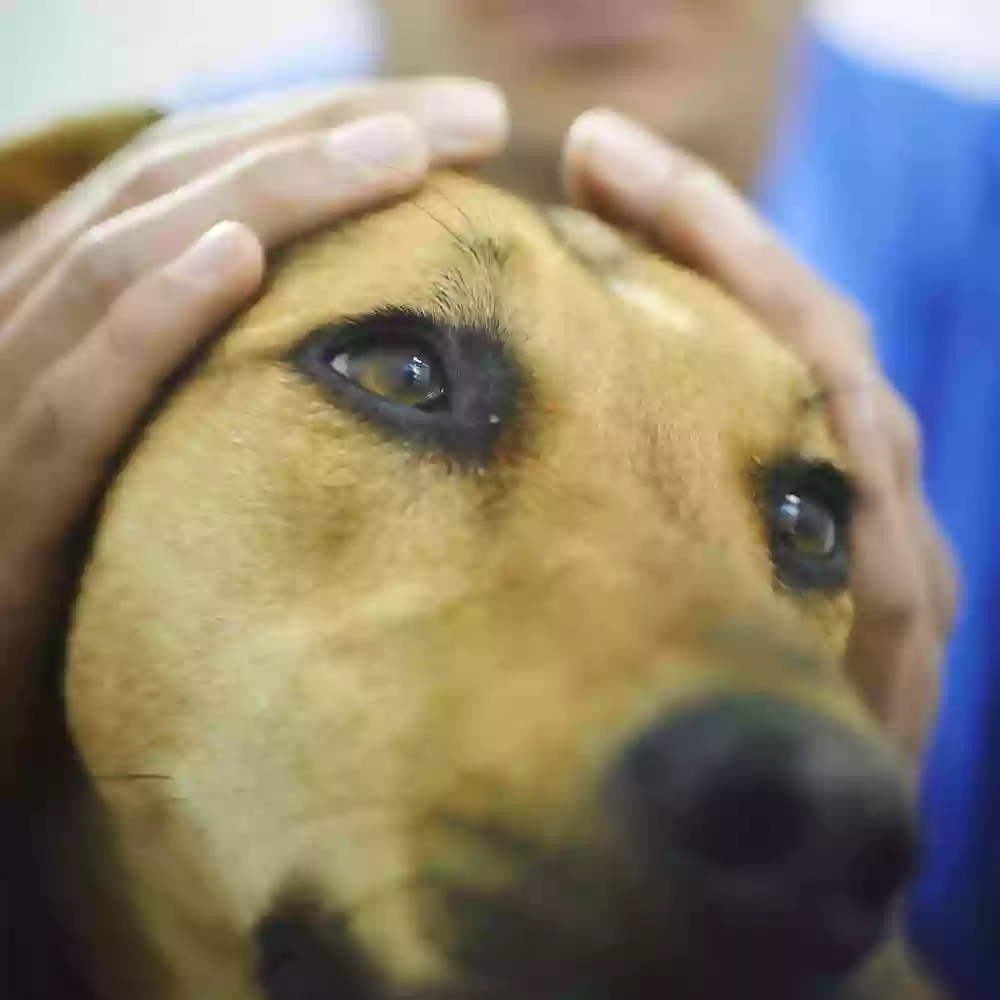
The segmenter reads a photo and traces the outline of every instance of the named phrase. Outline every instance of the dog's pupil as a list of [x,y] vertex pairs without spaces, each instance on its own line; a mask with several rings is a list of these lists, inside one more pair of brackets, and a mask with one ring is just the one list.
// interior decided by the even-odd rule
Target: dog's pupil
[[819,505],[795,494],[787,494],[777,510],[776,525],[779,536],[797,554],[808,557],[825,557],[831,555],[836,548],[837,530],[833,517]]

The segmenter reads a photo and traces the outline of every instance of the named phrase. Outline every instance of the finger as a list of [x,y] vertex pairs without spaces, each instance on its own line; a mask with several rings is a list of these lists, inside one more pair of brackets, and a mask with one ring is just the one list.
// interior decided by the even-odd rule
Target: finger
[[496,86],[486,81],[470,77],[438,76],[362,83],[344,86],[310,86],[259,95],[206,109],[172,115],[158,123],[146,134],[148,143],[203,134],[214,135],[230,128],[265,126],[317,114],[325,116],[314,124],[318,127],[328,127],[370,115],[392,112],[406,113],[426,130],[429,143],[445,161],[451,157],[478,159],[496,147],[499,132],[501,145],[508,126],[504,97]]
[[[47,365],[70,348],[80,332],[95,325],[113,300],[145,272],[161,266],[182,251],[198,234],[227,219],[246,224],[268,248],[318,226],[412,189],[422,181],[428,166],[427,146],[417,128],[401,115],[385,115],[338,128],[330,132],[283,140],[247,153],[194,182],[91,230],[60,265],[48,275],[16,312],[0,337],[0,366],[10,387],[29,384]],[[12,404],[10,388],[6,399],[0,396],[0,417]]]
[[102,217],[106,218],[166,194],[248,150],[281,139],[323,131],[355,121],[388,113],[404,114],[420,129],[427,143],[430,161],[436,165],[456,165],[479,161],[500,151],[507,136],[507,119],[503,95],[492,85],[475,81],[441,80],[408,83],[398,82],[347,88],[335,95],[325,93],[274,114],[243,116],[232,112],[226,121],[212,128],[162,142],[143,155],[135,157],[127,178]]
[[876,400],[878,388],[862,383],[851,390],[830,395],[827,409],[833,432],[842,443],[852,466],[855,496],[851,535],[852,596],[854,603],[854,621],[847,664],[856,683],[882,718],[886,718],[895,677],[897,650],[910,647],[910,635],[924,624],[927,608],[926,581],[920,546],[913,544],[912,525],[906,504],[902,502],[889,442],[881,426],[881,414]]
[[478,161],[498,153],[507,139],[508,124],[504,96],[491,83],[457,78],[440,78],[417,81],[398,81],[322,90],[291,98],[257,100],[199,116],[167,119],[147,132],[141,141],[106,166],[98,177],[41,215],[32,227],[36,235],[33,246],[0,281],[0,315],[24,294],[64,247],[90,227],[128,209],[166,194],[251,148],[286,137],[329,129],[362,118],[390,112],[404,113],[419,127],[427,142],[431,163],[455,165]]
[[423,132],[436,164],[474,162],[497,153],[506,141],[508,126],[506,105],[502,92],[492,83],[469,78],[439,77],[414,80],[386,81],[347,87],[315,89],[308,92],[247,101],[212,112],[166,119],[149,132],[149,141],[164,140],[166,147],[210,148],[217,143],[237,142],[241,148],[271,139],[334,127],[361,118],[396,112],[409,117]]
[[950,546],[930,509],[922,483],[922,443],[919,423],[912,409],[885,383],[877,396],[881,420],[885,430],[893,460],[898,489],[906,508],[910,526],[909,537],[920,548],[923,558],[923,577],[926,582],[935,627],[942,637],[950,634],[957,608],[959,587],[957,565]]
[[67,595],[62,545],[80,512],[103,482],[106,461],[116,453],[127,432],[165,378],[184,357],[259,286],[263,271],[263,250],[253,234],[238,225],[222,223],[167,267],[147,276],[122,295],[101,326],[36,385],[0,438],[0,587],[0,649],[5,653],[0,668],[0,798],[14,787],[22,765],[23,735],[38,688],[35,658],[46,630]]
[[619,222],[641,228],[659,245],[678,250],[695,268],[722,285],[753,310],[808,363],[833,375],[838,385],[864,378],[870,367],[871,355],[866,326],[855,309],[830,291],[823,282],[791,253],[734,189],[704,164],[621,116],[607,111],[592,111],[580,117],[569,132],[565,153],[565,175],[571,198],[596,205]]
[[124,292],[94,330],[36,381],[9,424],[0,453],[0,469],[8,486],[4,496],[5,517],[0,532],[4,562],[15,565],[31,561],[30,554],[46,554],[66,535],[75,517],[101,483],[108,462],[161,383],[194,348],[258,288],[263,274],[263,250],[255,235],[239,224],[225,221],[216,226],[169,264],[145,276]]
[[911,761],[917,761],[938,705],[940,689],[940,666],[955,599],[948,589],[954,579],[945,551],[923,504],[918,490],[901,494],[892,461],[889,442],[884,434],[872,431],[868,421],[878,412],[873,406],[841,397],[831,403],[831,419],[835,422],[856,467],[856,501],[852,527],[851,550],[854,621],[845,658],[846,671],[878,718],[882,720]]
[[658,244],[671,249],[753,309],[812,369],[826,396],[833,429],[849,456],[856,483],[857,503],[852,534],[852,592],[856,608],[847,660],[848,670],[873,708],[911,748],[920,743],[929,711],[936,703],[935,636],[928,636],[928,559],[940,593],[936,599],[945,615],[950,598],[937,535],[921,522],[923,544],[914,544],[914,497],[919,495],[919,434],[912,416],[886,388],[876,369],[866,324],[860,315],[787,250],[734,189],[695,158],[673,148],[627,120],[608,112],[592,112],[578,120],[569,134],[565,155],[566,181],[572,197],[621,222],[643,230]]
[[937,522],[922,490],[914,490],[904,498],[910,522],[910,537],[916,541],[920,548],[923,568],[922,574],[926,581],[928,599],[934,627],[943,642],[949,638],[953,629],[960,601],[961,587],[959,567],[952,547]]

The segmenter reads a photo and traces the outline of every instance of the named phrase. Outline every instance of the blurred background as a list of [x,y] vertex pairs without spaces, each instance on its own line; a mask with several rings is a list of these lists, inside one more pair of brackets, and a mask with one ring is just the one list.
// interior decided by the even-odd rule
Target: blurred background
[[172,97],[202,79],[236,75],[256,63],[289,52],[331,44],[364,67],[369,34],[364,0],[0,0],[0,135],[66,112],[108,104]]
[[[227,79],[237,80],[246,69],[264,62],[280,65],[286,53],[301,65],[310,52],[338,52],[338,70],[346,76],[361,74],[371,63],[374,32],[366,0],[0,0],[0,134],[7,134],[63,113],[114,103],[166,98],[197,99],[200,85],[224,93]],[[938,83],[980,96],[1000,95],[1000,0],[813,0],[813,16],[824,32],[881,64],[923,75]]]

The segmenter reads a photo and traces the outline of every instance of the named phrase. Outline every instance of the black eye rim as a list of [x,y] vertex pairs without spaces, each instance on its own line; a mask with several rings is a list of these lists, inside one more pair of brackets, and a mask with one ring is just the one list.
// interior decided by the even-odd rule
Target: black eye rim
[[[521,397],[525,394],[527,379],[509,350],[507,332],[494,321],[456,325],[411,308],[392,306],[315,328],[285,355],[286,365],[321,389],[330,400],[383,432],[388,437],[402,441],[419,453],[442,455],[460,467],[482,468],[494,458],[502,439],[515,448],[520,438]],[[438,363],[446,395],[442,405],[421,408],[371,393],[332,367],[331,360],[344,350],[364,345],[418,347]]]
[[[757,469],[755,474],[757,499],[766,528],[769,549],[777,583],[799,594],[815,593],[833,595],[844,592],[849,585],[850,569],[850,535],[855,498],[854,484],[844,472],[828,461],[795,455],[785,455]],[[792,494],[829,512],[836,529],[836,539],[833,551],[829,555],[809,556],[791,550],[787,545],[776,523],[775,512]]]

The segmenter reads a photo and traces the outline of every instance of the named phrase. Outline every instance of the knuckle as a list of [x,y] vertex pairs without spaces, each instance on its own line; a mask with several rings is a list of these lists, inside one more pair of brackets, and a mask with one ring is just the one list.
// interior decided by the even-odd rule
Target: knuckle
[[712,199],[729,195],[727,183],[717,171],[698,158],[678,152],[665,179],[673,193],[673,197],[678,198]]
[[70,267],[78,276],[99,279],[105,275],[108,264],[109,248],[111,242],[107,224],[99,224],[84,231],[75,241],[70,249],[68,260]]
[[[220,217],[252,221],[251,228],[261,227],[264,234],[275,228],[283,230],[299,221],[309,205],[319,201],[318,185],[308,163],[314,152],[312,145],[296,140],[275,146],[251,149],[241,154],[234,162],[227,189],[219,194],[220,201],[226,202],[226,212]],[[340,169],[340,158],[330,154],[328,161]],[[345,153],[343,162],[350,164],[350,157]]]
[[113,295],[129,277],[129,268],[120,247],[115,228],[112,223],[105,222],[92,227],[79,236],[71,247],[67,256],[65,276],[65,292],[90,300],[95,296],[107,297]]
[[876,597],[871,599],[865,613],[867,620],[876,622],[883,629],[896,633],[909,632],[921,622],[924,614],[924,603],[921,599],[920,589],[900,581],[897,585],[882,588]]
[[806,270],[790,265],[786,250],[777,241],[765,241],[756,250],[756,265],[759,276],[759,308],[766,319],[798,346],[804,360],[816,368],[831,388],[853,389],[876,380],[868,321],[863,311],[852,302],[829,290],[821,280]]
[[778,249],[774,244],[766,243],[757,249],[757,268],[760,278],[758,308],[766,320],[800,344],[809,356],[807,360],[814,360],[834,345],[813,343],[825,324],[825,314],[823,305],[788,274]]
[[670,217],[678,214],[693,215],[700,212],[699,206],[730,202],[733,196],[722,176],[697,158],[681,153],[676,153],[673,162],[663,173],[653,190],[654,202],[660,214]]
[[58,400],[58,394],[50,378],[42,377],[37,380],[21,402],[13,427],[13,437],[17,451],[26,456],[38,456],[51,453],[59,448],[64,437],[65,429]]
[[[238,153],[231,162],[230,170],[234,175],[253,176],[259,174],[268,168],[276,155],[274,150],[265,145],[263,146],[253,146]],[[280,149],[279,155],[288,155],[286,149]]]
[[171,167],[171,159],[154,151],[137,157],[131,163],[123,180],[119,194],[116,200],[116,208],[120,211],[152,201],[173,190],[177,185],[177,179]]
[[293,209],[299,199],[294,179],[297,175],[296,162],[302,155],[298,145],[281,144],[277,147],[261,146],[244,150],[231,161],[218,198],[231,206],[229,214],[235,218],[243,218],[248,215],[270,217]]
[[98,332],[105,352],[110,363],[120,367],[135,368],[144,355],[143,338],[130,335],[131,331],[113,314],[107,317],[100,327]]

